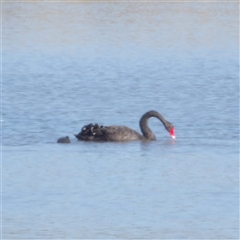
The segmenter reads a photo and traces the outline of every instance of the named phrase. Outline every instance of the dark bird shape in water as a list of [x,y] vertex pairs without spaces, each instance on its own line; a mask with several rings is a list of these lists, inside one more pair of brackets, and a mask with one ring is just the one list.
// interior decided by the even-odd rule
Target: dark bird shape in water
[[70,140],[68,136],[64,136],[66,137],[62,137],[57,140],[57,143],[70,143]]
[[100,126],[97,124],[91,124],[84,126],[79,134],[75,135],[79,140],[88,141],[124,141],[145,140],[156,140],[156,137],[149,127],[148,124],[148,119],[152,117],[154,117],[160,120],[164,126],[165,128],[169,133],[171,137],[175,139],[174,126],[164,118],[161,114],[156,111],[152,110],[144,114],[141,118],[139,123],[141,131],[143,135],[140,134],[134,130],[128,127],[124,126]]

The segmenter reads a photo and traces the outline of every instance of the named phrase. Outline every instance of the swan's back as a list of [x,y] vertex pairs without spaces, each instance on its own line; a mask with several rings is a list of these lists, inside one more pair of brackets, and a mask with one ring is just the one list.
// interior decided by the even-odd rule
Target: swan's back
[[88,125],[85,125],[82,129],[80,133],[75,135],[79,140],[88,141],[128,141],[141,140],[145,138],[137,132],[125,126],[100,126],[97,124],[93,125],[92,123]]
[[107,126],[100,129],[100,132],[96,132],[95,136],[98,138],[100,137],[102,141],[127,141],[142,140],[143,138],[144,137],[137,132],[136,131],[125,126]]

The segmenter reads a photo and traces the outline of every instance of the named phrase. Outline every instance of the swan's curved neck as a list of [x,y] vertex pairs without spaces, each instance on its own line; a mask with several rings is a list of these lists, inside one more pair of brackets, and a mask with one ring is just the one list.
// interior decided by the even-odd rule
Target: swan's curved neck
[[150,140],[156,140],[156,136],[154,134],[148,126],[148,119],[152,117],[155,117],[160,120],[163,124],[167,131],[169,131],[169,126],[170,128],[171,123],[168,122],[161,114],[157,112],[152,110],[144,114],[141,118],[139,123],[141,131],[142,131],[144,137]]

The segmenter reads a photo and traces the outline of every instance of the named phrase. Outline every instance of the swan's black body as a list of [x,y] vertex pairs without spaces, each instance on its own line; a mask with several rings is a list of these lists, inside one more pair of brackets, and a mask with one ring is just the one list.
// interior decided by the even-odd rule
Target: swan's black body
[[156,136],[154,134],[148,126],[148,119],[152,117],[158,118],[163,124],[166,129],[170,134],[173,138],[175,138],[174,133],[174,128],[172,124],[166,120],[164,118],[162,115],[155,111],[149,111],[142,116],[139,123],[141,131],[142,131],[143,135],[140,134],[134,130],[131,129],[125,126],[100,126],[97,124],[91,124],[84,126],[79,134],[75,135],[79,140],[88,141],[124,141],[145,140],[156,140]]
[[[93,123],[89,124],[84,126],[79,134],[75,135],[79,140],[88,141],[103,141],[98,137],[100,137],[103,126],[99,126],[98,124],[91,124]],[[96,134],[97,132],[97,136],[95,136]]]

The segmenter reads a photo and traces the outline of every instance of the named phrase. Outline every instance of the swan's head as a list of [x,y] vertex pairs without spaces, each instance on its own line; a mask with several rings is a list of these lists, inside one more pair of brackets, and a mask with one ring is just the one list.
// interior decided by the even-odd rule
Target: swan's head
[[169,133],[172,138],[175,139],[176,138],[175,133],[174,126],[169,122],[165,120],[164,125],[166,129]]
[[175,131],[173,125],[169,128],[170,137],[171,136],[174,140],[176,138],[175,133]]

